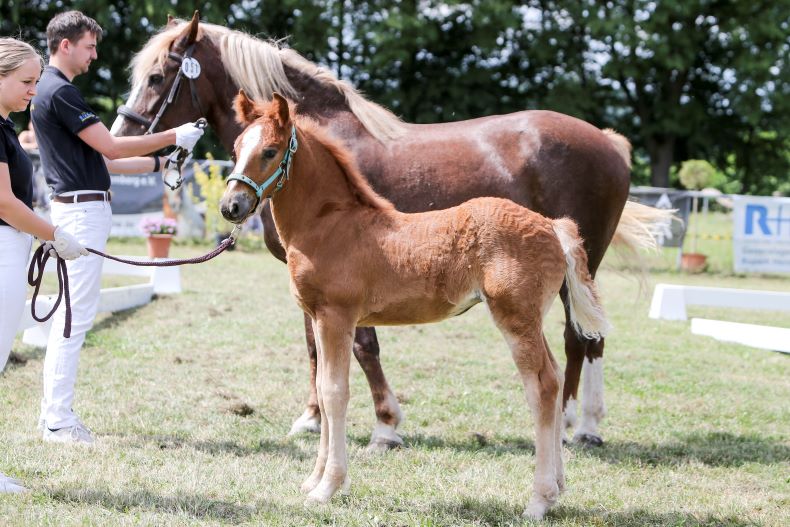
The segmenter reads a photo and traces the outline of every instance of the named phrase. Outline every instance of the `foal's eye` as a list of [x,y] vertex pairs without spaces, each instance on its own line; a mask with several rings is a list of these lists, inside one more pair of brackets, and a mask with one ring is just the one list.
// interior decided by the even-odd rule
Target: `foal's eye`
[[273,149],[269,148],[271,149],[265,149],[262,153],[262,157],[265,159],[271,159],[275,157],[277,153],[277,149]]
[[159,74],[153,74],[149,76],[149,86],[153,86],[158,85],[162,83],[164,79],[163,75]]

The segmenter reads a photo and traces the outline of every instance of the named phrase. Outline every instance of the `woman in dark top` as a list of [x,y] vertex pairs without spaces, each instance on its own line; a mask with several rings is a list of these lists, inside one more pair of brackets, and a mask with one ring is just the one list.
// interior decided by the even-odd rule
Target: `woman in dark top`
[[[63,258],[72,259],[88,253],[71,235],[37,216],[32,210],[32,163],[18,141],[13,123],[9,119],[9,113],[24,111],[35,94],[43,63],[39,54],[29,44],[10,38],[0,38],[0,372],[4,368],[25,307],[26,295],[26,269],[30,254],[32,235],[42,240],[50,240],[54,251]],[[0,473],[0,492],[20,492],[25,490],[20,484]]]

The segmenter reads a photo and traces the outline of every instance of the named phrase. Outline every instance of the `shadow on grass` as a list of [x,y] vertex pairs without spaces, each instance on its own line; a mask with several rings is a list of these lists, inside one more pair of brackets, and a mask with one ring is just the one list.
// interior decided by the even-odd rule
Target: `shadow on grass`
[[747,463],[773,464],[790,461],[790,447],[777,440],[768,439],[754,435],[739,435],[723,432],[711,432],[690,434],[676,441],[656,444],[643,444],[632,442],[607,441],[603,448],[586,448],[574,447],[577,452],[610,463],[639,463],[655,466],[670,466],[695,461],[711,466],[722,467],[737,467]]
[[426,517],[439,519],[436,524],[468,524],[492,526],[513,525],[537,525],[546,526],[567,524],[569,520],[572,524],[591,525],[609,525],[642,527],[647,526],[706,526],[753,527],[759,524],[734,517],[704,516],[681,512],[659,513],[638,509],[615,512],[558,505],[547,514],[543,521],[535,522],[522,517],[523,509],[515,509],[504,501],[496,500],[480,500],[468,497],[464,497],[455,502],[434,502],[429,507]]
[[141,309],[146,306],[139,306],[137,307],[131,308],[121,311],[113,312],[109,315],[103,316],[100,314],[98,315],[103,317],[96,323],[88,334],[90,338],[90,333],[100,331],[106,329],[110,329],[115,328],[134,316]]
[[[132,491],[115,494],[109,491],[78,489],[59,489],[52,492],[51,496],[53,500],[68,503],[91,504],[126,514],[135,509],[139,509],[163,514],[184,515],[197,519],[220,520],[235,523],[245,522],[257,515],[259,509],[266,509],[270,512],[277,509],[277,505],[256,503],[255,505],[246,505],[213,499],[207,496],[199,495],[185,495],[165,496],[147,491]],[[283,515],[288,512],[282,509]]]
[[549,512],[546,523],[550,525],[556,520],[576,520],[585,525],[597,524],[640,527],[647,526],[658,526],[719,527],[755,527],[763,524],[731,516],[701,515],[679,512],[657,513],[641,509],[633,509],[615,512],[608,512],[570,507],[558,506]]
[[117,437],[132,447],[142,447],[148,445],[156,445],[160,450],[173,449],[190,449],[212,455],[229,454],[238,457],[245,457],[260,454],[279,454],[300,461],[316,456],[312,449],[305,449],[286,438],[279,440],[261,439],[257,444],[242,443],[234,441],[220,440],[194,440],[173,435],[158,435],[113,433],[101,434],[108,437]]
[[[494,457],[508,454],[523,453],[534,455],[534,443],[532,439],[522,437],[500,436],[486,437],[480,434],[470,433],[463,439],[448,439],[438,436],[432,436],[421,434],[401,435],[404,442],[404,448],[419,450],[452,450],[460,452],[479,452]],[[370,439],[369,435],[348,434],[349,442],[362,448],[367,447]]]
[[[673,442],[657,443],[640,443],[624,441],[607,441],[603,447],[585,447],[573,444],[568,447],[581,456],[593,457],[611,464],[634,463],[655,466],[675,466],[694,461],[710,466],[721,467],[738,467],[748,463],[772,464],[790,462],[790,447],[780,441],[752,435],[739,435],[723,432],[689,434]],[[459,452],[475,452],[494,457],[505,455],[522,454],[534,455],[534,443],[531,439],[520,437],[495,435],[489,438],[470,433],[465,439],[445,439],[439,436],[427,436],[422,434],[404,435],[404,447],[417,450],[453,450]],[[349,441],[363,448],[367,446],[370,437],[363,435],[349,435]]]
[[[29,360],[43,361],[46,353],[46,347],[36,347],[23,344],[19,349],[14,351],[10,357],[6,368],[10,370],[26,366]],[[118,312],[113,312],[111,315],[105,316],[97,323],[96,323],[88,334],[86,347],[92,345],[92,333],[98,331],[105,329],[113,329],[132,317],[141,307],[137,307]],[[56,328],[53,324],[52,331],[63,331],[63,328]]]

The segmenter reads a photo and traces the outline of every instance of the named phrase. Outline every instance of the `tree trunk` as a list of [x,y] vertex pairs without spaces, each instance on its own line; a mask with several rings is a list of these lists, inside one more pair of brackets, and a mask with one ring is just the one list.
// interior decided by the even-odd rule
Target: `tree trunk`
[[660,140],[652,139],[647,140],[647,148],[650,156],[651,174],[651,185],[657,187],[669,187],[669,171],[673,161],[674,153],[674,136]]

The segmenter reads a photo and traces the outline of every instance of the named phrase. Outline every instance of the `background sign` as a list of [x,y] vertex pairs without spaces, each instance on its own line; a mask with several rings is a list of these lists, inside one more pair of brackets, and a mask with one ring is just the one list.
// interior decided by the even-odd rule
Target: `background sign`
[[659,226],[654,233],[659,244],[664,247],[682,247],[690,212],[692,197],[689,193],[673,189],[652,187],[632,187],[629,193],[630,197],[643,204],[661,209],[676,209],[675,215],[682,221],[668,221],[666,225]]
[[790,273],[790,198],[755,197],[751,196],[734,196],[734,221],[733,242],[734,270],[739,272]]

